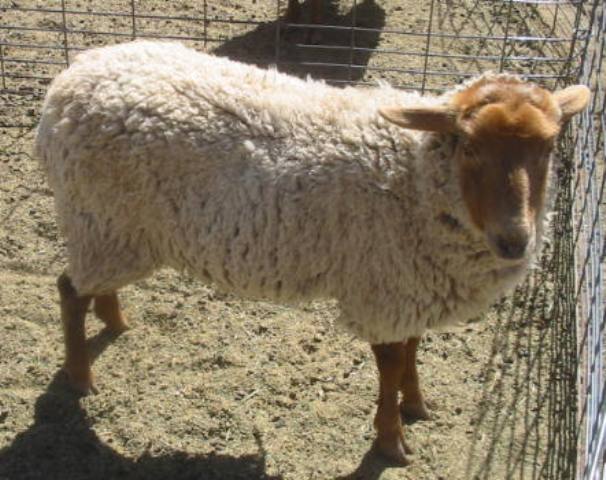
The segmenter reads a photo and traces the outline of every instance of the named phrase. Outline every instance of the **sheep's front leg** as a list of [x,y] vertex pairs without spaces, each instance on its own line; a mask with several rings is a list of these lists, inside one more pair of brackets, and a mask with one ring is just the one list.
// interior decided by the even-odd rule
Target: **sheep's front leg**
[[416,365],[417,348],[420,342],[420,337],[414,337],[409,339],[404,345],[404,357],[403,372],[400,387],[403,397],[400,407],[400,411],[404,417],[410,420],[425,420],[431,418],[425,404],[419,385],[419,378]]
[[76,291],[71,282],[70,278],[65,273],[58,277],[57,284],[60,296],[62,325],[63,325],[65,348],[65,361],[64,368],[68,375],[71,385],[81,393],[86,394],[94,390],[91,369],[86,347],[85,326],[85,317],[89,306],[92,300],[92,296],[78,296]]
[[404,440],[403,430],[398,403],[398,396],[404,371],[405,349],[403,343],[373,345],[372,349],[375,356],[379,374],[379,395],[377,412],[375,417],[374,424],[377,431],[376,447],[381,454],[402,465],[408,464],[405,454],[411,452]]

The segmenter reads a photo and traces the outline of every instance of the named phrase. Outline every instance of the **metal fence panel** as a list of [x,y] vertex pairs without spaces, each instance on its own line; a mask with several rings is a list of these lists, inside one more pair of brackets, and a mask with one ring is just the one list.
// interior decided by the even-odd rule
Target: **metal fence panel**
[[592,97],[589,109],[582,116],[578,124],[574,147],[576,174],[574,188],[576,204],[574,225],[577,281],[574,293],[577,303],[579,337],[578,356],[580,392],[580,411],[579,416],[580,448],[579,477],[585,479],[604,479],[604,463],[606,448],[605,387],[603,366],[604,362],[605,319],[604,298],[604,258],[605,254],[604,231],[604,186],[606,178],[604,172],[606,146],[605,79],[604,65],[606,20],[604,2],[593,5],[591,31],[586,41],[580,80],[592,88]]

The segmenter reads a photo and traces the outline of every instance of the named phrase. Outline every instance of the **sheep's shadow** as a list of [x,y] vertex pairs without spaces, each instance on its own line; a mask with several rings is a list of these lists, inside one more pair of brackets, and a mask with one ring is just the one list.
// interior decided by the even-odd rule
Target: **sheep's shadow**
[[[210,49],[214,54],[264,67],[277,64],[281,71],[300,76],[310,75],[315,78],[321,78],[336,83],[360,81],[364,76],[373,50],[378,46],[381,31],[385,24],[385,11],[372,0],[363,0],[344,15],[339,14],[333,2],[326,2],[324,24],[314,28],[319,39],[312,44],[308,42],[309,27],[294,25],[287,27],[283,17],[271,22],[259,24],[255,29],[230,39],[215,48]],[[309,1],[302,6],[304,12]],[[353,30],[354,26],[363,30]]]
[[[194,456],[178,452],[167,455],[155,456],[145,454],[136,459],[124,457],[98,438],[85,411],[80,404],[78,395],[67,388],[62,372],[58,372],[51,381],[46,390],[36,401],[34,423],[25,431],[18,434],[12,443],[0,451],[0,477],[14,480],[35,479],[105,480],[122,478],[151,480],[186,479],[224,480],[229,479],[258,479],[281,480],[282,476],[270,476],[265,471],[265,459],[263,454],[236,457],[212,453]],[[109,344],[114,337],[104,331],[89,341],[89,350],[95,359]]]
[[395,465],[387,460],[379,456],[372,447],[364,456],[359,464],[353,472],[336,478],[335,480],[379,480],[386,469],[390,468],[402,468],[399,466]]

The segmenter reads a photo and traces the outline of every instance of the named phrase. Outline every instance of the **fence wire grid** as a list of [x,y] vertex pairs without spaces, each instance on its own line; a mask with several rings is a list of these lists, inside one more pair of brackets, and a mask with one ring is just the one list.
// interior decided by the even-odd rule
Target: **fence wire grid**
[[577,129],[573,148],[576,173],[573,185],[572,197],[576,200],[573,216],[573,229],[576,271],[577,277],[574,300],[577,305],[577,320],[579,340],[578,355],[580,390],[580,413],[579,417],[580,447],[579,477],[585,479],[605,478],[604,464],[606,448],[605,387],[603,366],[604,358],[604,329],[605,315],[603,289],[604,285],[604,260],[606,249],[604,238],[604,186],[606,178],[604,172],[606,145],[606,97],[605,93],[606,75],[604,68],[606,17],[604,2],[593,6],[590,31],[585,42],[580,81],[591,87],[593,94],[589,109],[583,113]]
[[[529,435],[513,456],[507,478],[603,479],[606,450],[605,386],[603,369],[605,312],[603,292],[605,244],[603,231],[606,135],[604,59],[606,20],[604,1],[522,0],[432,0],[424,2],[403,0],[387,14],[379,0],[324,1],[321,23],[312,23],[311,1],[303,2],[299,19],[286,16],[287,3],[279,0],[167,2],[71,0],[24,1],[0,0],[0,124],[3,134],[11,129],[35,127],[40,100],[52,78],[69,64],[80,49],[143,38],[179,40],[195,48],[263,66],[274,65],[281,71],[320,78],[337,85],[346,84],[371,85],[382,79],[402,88],[434,93],[485,70],[513,71],[552,89],[579,82],[592,87],[591,105],[568,129],[561,143],[553,237],[542,263],[544,267],[517,290],[522,306],[508,319],[526,325],[531,312],[540,312],[546,323],[533,356],[524,368],[535,372],[541,383],[536,401],[523,407]],[[484,466],[468,468],[470,478],[492,478],[487,459]],[[531,455],[535,465],[529,470],[521,466]],[[540,307],[548,297],[550,308]]]

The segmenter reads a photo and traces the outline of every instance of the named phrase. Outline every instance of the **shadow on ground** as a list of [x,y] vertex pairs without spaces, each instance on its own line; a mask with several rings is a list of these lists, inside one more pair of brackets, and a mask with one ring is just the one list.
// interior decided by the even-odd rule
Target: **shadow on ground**
[[[381,30],[385,24],[385,11],[372,0],[363,0],[343,16],[338,13],[334,2],[326,2],[325,23],[312,32],[309,28],[296,26],[286,27],[284,18],[258,25],[254,30],[227,40],[219,46],[211,51],[215,54],[248,63],[252,63],[263,67],[278,63],[281,71],[301,76],[309,75],[337,83],[359,81],[364,77],[372,52],[378,45]],[[352,26],[363,28],[363,31],[351,30]],[[308,1],[303,4],[304,13],[308,7]],[[312,42],[310,33],[315,37]]]
[[[177,452],[160,456],[144,455],[135,459],[124,457],[100,440],[93,429],[85,411],[81,406],[78,395],[67,388],[62,372],[58,372],[45,391],[36,401],[34,423],[25,431],[17,435],[12,444],[0,451],[0,478],[16,480],[35,479],[104,480],[111,479],[180,480],[199,479],[210,480],[251,479],[282,480],[282,476],[271,476],[266,473],[265,456],[259,439],[259,454],[245,455],[237,457],[212,453],[204,455],[189,455]],[[106,332],[102,332],[88,342],[94,359],[106,348],[114,338]]]

